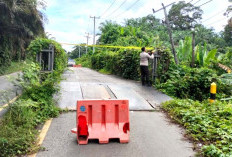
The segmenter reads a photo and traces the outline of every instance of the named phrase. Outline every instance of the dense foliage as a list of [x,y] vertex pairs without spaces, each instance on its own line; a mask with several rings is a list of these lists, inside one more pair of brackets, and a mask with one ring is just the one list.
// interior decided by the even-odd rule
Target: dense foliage
[[[198,41],[195,47],[195,56],[194,68],[189,68],[192,61],[192,37],[185,34],[185,38],[181,39],[176,47],[178,59],[180,61],[180,65],[174,65],[173,58],[169,48],[162,46],[166,45],[160,36],[161,28],[163,27],[154,16],[150,15],[146,17],[135,19],[128,19],[125,26],[124,26],[108,21],[102,24],[100,28],[102,32],[98,42],[99,44],[108,45],[106,44],[125,46],[154,46],[155,52],[161,56],[158,63],[158,76],[156,80],[156,87],[171,96],[182,98],[187,98],[195,100],[203,100],[209,98],[209,90],[210,84],[214,81],[220,85],[220,91],[225,91],[218,95],[220,98],[230,96],[231,92],[226,90],[226,86],[220,81],[219,76],[226,71],[221,70],[217,63],[220,63],[230,67],[229,59],[230,49],[223,49],[223,52],[228,52],[225,54],[221,53],[220,49],[216,49],[219,45],[215,42],[218,36],[214,36],[213,32],[202,27],[198,27],[199,30],[207,30],[209,34],[215,41],[209,38],[211,41],[204,40],[204,42]],[[84,56],[84,57],[76,60],[79,65],[83,60],[85,64],[84,65],[103,72],[115,74],[126,78],[138,80],[140,75],[139,66],[139,51],[130,50],[106,49],[97,49],[96,54]],[[158,36],[151,35],[151,32],[157,34]],[[176,32],[182,32],[177,30],[176,30]],[[145,35],[143,37],[139,34]]]
[[231,103],[225,102],[220,102],[218,101],[212,104],[209,104],[208,101],[202,102],[195,101],[191,100],[173,100],[168,102],[164,103],[162,108],[167,111],[170,117],[174,119],[185,127],[189,136],[193,139],[196,144],[203,144],[203,147],[200,148],[203,156],[212,157],[212,156],[217,157],[227,157],[232,156],[232,140],[231,142],[232,136],[232,107]]
[[38,130],[36,130],[36,126],[49,118],[59,116],[60,109],[56,107],[53,99],[53,95],[59,90],[57,83],[61,80],[61,76],[67,64],[67,59],[66,55],[64,51],[59,44],[54,41],[45,39],[38,39],[30,43],[29,49],[30,53],[35,57],[35,54],[39,52],[42,48],[46,48],[50,44],[55,45],[55,70],[51,73],[41,73],[41,68],[37,63],[33,62],[29,64],[22,71],[23,75],[19,76],[17,84],[22,90],[22,96],[14,103],[10,105],[8,111],[0,122],[0,156],[12,156],[25,154],[33,152],[37,150],[39,146],[36,146]]
[[105,71],[109,71],[110,73],[118,75],[128,79],[133,79],[137,80],[139,77],[139,51],[130,50],[128,51],[123,51],[111,52],[107,51],[99,53],[96,54],[91,57],[91,67],[94,69],[99,70],[104,69]]
[[230,46],[232,45],[232,37],[231,33],[232,31],[232,27],[231,27],[228,25],[226,25],[224,29],[224,33],[223,36],[224,34],[224,39],[229,47]]
[[65,51],[60,44],[53,40],[44,38],[38,38],[34,40],[33,40],[27,49],[29,54],[29,55],[34,56],[31,58],[35,60],[35,57],[37,53],[44,49],[48,49],[50,44],[52,44],[54,46],[55,50],[54,49],[55,53],[54,58],[55,58],[54,63],[54,70],[60,72],[62,72],[67,65],[67,56]]
[[184,1],[180,1],[176,4],[173,4],[169,12],[168,19],[169,17],[170,25],[175,29],[186,30],[190,30],[190,29],[195,27],[202,18],[202,15],[203,11],[198,7],[197,7],[190,3],[185,3]]
[[[145,17],[134,19],[129,19],[125,21],[125,25],[120,25],[114,22],[106,21],[100,25],[101,35],[97,44],[104,45],[131,46],[136,46],[140,47],[145,46],[153,47],[160,58],[158,62],[157,76],[155,82],[155,87],[174,98],[181,98],[187,100],[175,100],[164,104],[163,108],[169,112],[170,116],[186,127],[187,131],[191,138],[197,143],[202,143],[205,145],[201,150],[202,156],[231,156],[232,148],[231,137],[231,105],[219,101],[214,104],[210,105],[206,102],[210,95],[210,84],[214,81],[217,85],[217,92],[216,99],[221,100],[222,98],[231,99],[232,91],[232,74],[225,74],[231,70],[232,50],[230,42],[231,35],[229,26],[226,26],[224,32],[215,33],[213,29],[209,29],[200,24],[196,24],[198,20],[201,19],[202,11],[201,9],[185,2],[180,2],[172,6],[168,15],[171,21],[173,32],[173,38],[175,47],[177,52],[177,57],[180,62],[179,66],[174,63],[173,56],[170,51],[170,44],[168,34],[166,28],[160,20],[151,15]],[[123,49],[106,49],[102,48],[97,50],[94,54],[88,54],[76,59],[77,64],[89,67],[108,74],[115,74],[128,79],[138,80],[140,75],[139,66],[139,55],[140,51]],[[193,45],[191,28],[195,27],[195,45]],[[194,48],[194,53],[191,52]]]
[[212,82],[216,82],[218,86],[218,93],[217,98],[219,98],[228,97],[232,95],[232,88],[231,84],[225,81],[222,81],[221,78],[216,75],[215,71],[212,70],[207,68],[191,68],[184,66],[180,66],[172,65],[165,75],[162,76],[163,83],[157,84],[157,86],[156,87],[165,93],[169,95],[174,97],[186,99],[186,98],[194,100],[199,100],[201,101],[206,99],[210,97],[209,89],[210,85]]
[[26,53],[25,48],[29,45],[30,41],[34,39],[35,37],[44,35],[44,31],[43,24],[44,16],[42,12],[38,11],[37,6],[44,6],[44,4],[35,0],[0,0],[0,73],[4,73],[4,72],[11,63],[11,61],[17,61],[26,58]]

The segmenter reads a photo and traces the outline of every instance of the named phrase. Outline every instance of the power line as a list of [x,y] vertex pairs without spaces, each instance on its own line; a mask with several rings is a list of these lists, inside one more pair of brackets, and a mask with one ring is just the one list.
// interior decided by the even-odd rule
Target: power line
[[211,23],[206,25],[207,26],[211,26],[213,24],[220,22],[227,19],[224,19],[226,18],[218,20],[217,20]]
[[194,5],[201,1],[202,0],[199,0],[192,5]]
[[114,0],[108,8],[102,13],[101,17],[113,6],[116,1],[117,0]]
[[205,22],[211,19],[216,16],[221,15],[219,14],[225,11],[225,9],[221,10],[220,12],[218,12],[212,16],[211,16],[203,21],[201,22]]
[[136,5],[134,4],[136,4],[141,0],[138,0],[136,1],[123,12],[117,15],[116,18],[117,18],[123,14],[128,11],[133,7]]
[[195,0],[191,0],[187,3],[190,3]]
[[210,0],[204,3],[197,7],[200,7],[214,0]]
[[112,15],[119,9],[124,5],[127,0],[124,0],[119,7],[112,12],[109,16],[106,17],[108,17]]

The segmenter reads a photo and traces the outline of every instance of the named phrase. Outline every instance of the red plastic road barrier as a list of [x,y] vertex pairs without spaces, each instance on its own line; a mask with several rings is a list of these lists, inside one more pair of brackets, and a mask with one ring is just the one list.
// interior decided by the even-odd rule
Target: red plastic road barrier
[[80,144],[87,144],[89,139],[99,139],[99,143],[108,143],[110,139],[114,139],[118,138],[120,141],[120,143],[129,143],[129,134],[130,130],[129,125],[129,100],[82,100],[77,102],[77,128],[73,129],[72,128],[72,132],[77,134],[77,142]]
[[80,64],[76,65],[73,65],[73,67],[82,67],[82,65]]

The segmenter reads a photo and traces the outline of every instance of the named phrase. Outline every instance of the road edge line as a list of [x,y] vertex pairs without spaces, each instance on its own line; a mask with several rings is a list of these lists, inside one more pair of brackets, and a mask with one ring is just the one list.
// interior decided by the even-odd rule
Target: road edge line
[[9,104],[10,104],[16,101],[19,96],[17,96],[15,97],[6,104],[0,107],[0,112],[5,108],[9,106]]
[[[39,139],[38,146],[41,146],[46,136],[52,122],[53,118],[52,118],[48,120],[47,120],[44,125],[42,129],[38,138]],[[38,152],[35,153],[31,155],[28,155],[28,157],[36,157],[36,156]]]

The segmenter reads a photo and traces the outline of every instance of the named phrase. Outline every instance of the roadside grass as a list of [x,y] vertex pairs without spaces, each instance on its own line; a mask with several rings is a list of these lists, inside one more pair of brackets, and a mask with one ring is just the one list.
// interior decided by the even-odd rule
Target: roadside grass
[[40,66],[35,63],[28,64],[23,70],[22,75],[17,79],[19,85],[22,89],[23,93],[17,101],[9,105],[8,111],[3,117],[0,121],[0,157],[5,156],[12,156],[29,154],[37,151],[40,148],[37,144],[37,139],[38,131],[36,127],[50,118],[57,117],[61,111],[55,104],[55,102],[53,99],[53,95],[60,89],[57,85],[61,78],[61,73],[54,71],[53,73],[43,74],[40,73]]
[[198,102],[200,101],[195,101],[188,99],[179,100],[181,99],[175,99],[162,104],[162,108],[167,112],[169,116],[184,127],[185,127],[187,135],[194,141],[196,145],[203,145],[199,148],[200,150],[200,155],[210,157],[214,156],[215,157],[227,157],[232,156],[232,104],[227,102],[223,102],[217,101],[213,104],[209,104],[208,101]]
[[24,61],[12,62],[11,65],[5,68],[3,69],[5,70],[0,70],[0,76],[10,74],[12,73],[21,71],[25,66],[25,65],[30,63],[33,61],[29,60]]
[[60,114],[61,110],[56,106],[53,97],[53,95],[59,91],[58,83],[60,82],[62,73],[67,66],[67,57],[65,52],[59,44],[54,41],[47,39],[39,38],[33,41],[32,41],[28,49],[31,55],[34,55],[34,59],[36,53],[41,51],[42,47],[48,47],[48,45],[52,43],[55,47],[55,53],[56,57],[54,62],[54,71],[45,73],[41,72],[41,66],[34,62],[30,62],[23,67],[22,71],[22,75],[18,75],[17,84],[20,88],[22,90],[22,94],[19,99],[15,102],[9,105],[7,113],[0,119],[0,157],[11,156],[24,156],[35,152],[41,147],[37,145],[37,136],[39,132],[37,127],[42,124],[48,119],[56,117]]
[[113,73],[109,71],[104,68],[98,71],[100,72],[100,73],[108,75],[112,74]]
[[0,129],[0,156],[12,156],[26,154],[35,152],[40,148],[37,144],[37,136],[39,132],[36,128],[37,125],[42,123],[51,117],[55,117],[59,115],[59,109],[52,104],[43,104],[33,101],[30,99],[25,99],[21,98],[10,105],[8,111],[0,121],[1,128]]

